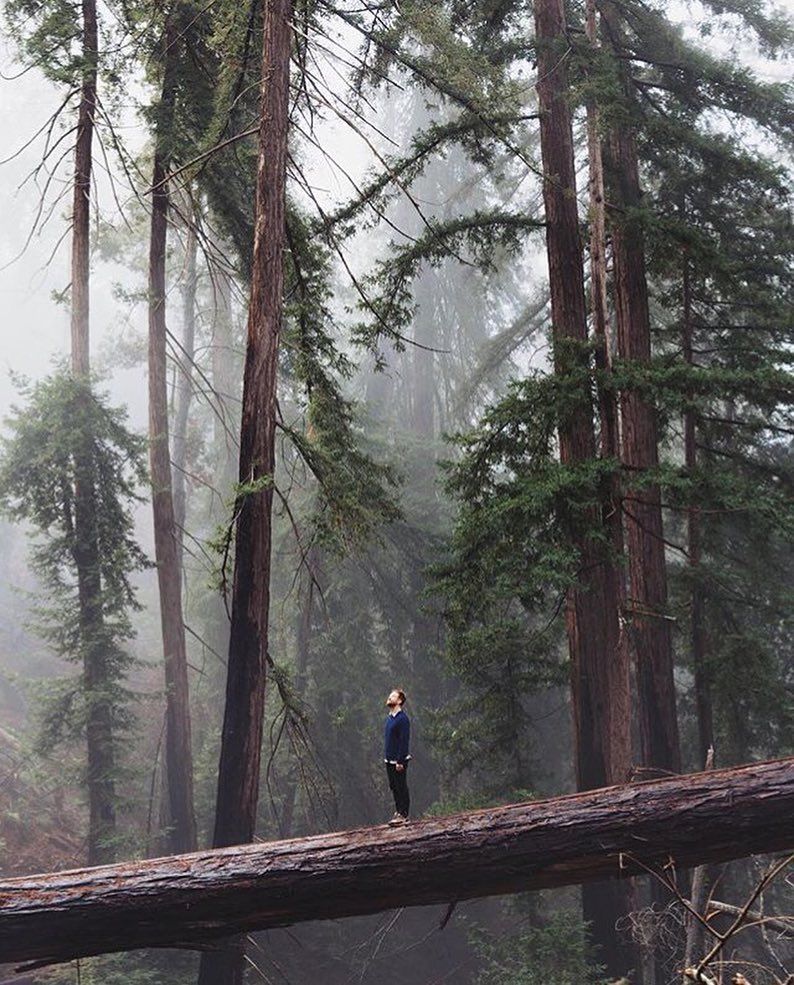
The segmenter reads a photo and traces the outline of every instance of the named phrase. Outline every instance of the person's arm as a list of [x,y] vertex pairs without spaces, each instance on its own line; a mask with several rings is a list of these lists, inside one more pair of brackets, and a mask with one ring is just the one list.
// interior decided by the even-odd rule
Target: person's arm
[[404,768],[409,756],[410,732],[410,720],[406,717],[400,722],[398,751],[397,758],[398,768]]

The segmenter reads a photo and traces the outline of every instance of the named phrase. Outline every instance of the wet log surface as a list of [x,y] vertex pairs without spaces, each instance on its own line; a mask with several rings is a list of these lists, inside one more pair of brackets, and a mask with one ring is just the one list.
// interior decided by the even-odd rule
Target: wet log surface
[[672,862],[678,868],[794,848],[794,758],[602,789],[569,796],[418,821],[396,828],[383,826],[0,881],[0,963],[51,962],[142,947],[204,945],[231,932],[255,930],[313,920],[371,913],[398,907],[430,904],[622,877]]

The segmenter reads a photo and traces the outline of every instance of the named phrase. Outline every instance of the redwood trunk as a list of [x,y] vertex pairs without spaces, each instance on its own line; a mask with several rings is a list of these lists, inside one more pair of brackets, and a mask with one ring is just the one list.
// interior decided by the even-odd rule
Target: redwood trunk
[[203,945],[221,935],[412,906],[440,903],[629,876],[647,867],[678,868],[794,848],[794,758],[744,767],[675,777],[415,822],[398,828],[382,826],[292,840],[202,852],[191,855],[0,881],[0,962],[50,962],[139,947]]
[[[674,683],[671,634],[667,611],[667,583],[660,490],[657,484],[632,486],[633,476],[641,478],[658,466],[658,431],[655,408],[635,387],[625,387],[620,398],[623,464],[628,476],[623,504],[628,560],[629,594],[627,610],[636,657],[639,722],[643,764],[672,772],[680,771],[680,754]],[[635,211],[643,206],[634,134],[629,122],[613,128],[608,138],[610,190],[614,207],[611,226],[618,353],[622,360],[640,367],[648,365],[652,357],[643,229]],[[615,53],[621,56],[619,16],[610,2],[601,7],[606,34]],[[630,107],[632,98],[623,70],[626,106]]]
[[[599,134],[599,111],[593,99],[587,105],[588,160],[589,170],[591,291],[596,367],[605,379],[598,391],[601,457],[615,461],[620,459],[620,440],[617,401],[614,390],[605,385],[612,367],[612,345],[607,297],[606,212],[603,162]],[[607,671],[610,675],[611,746],[612,782],[622,782],[628,779],[631,765],[631,721],[630,658],[627,635],[619,617],[618,636],[613,659],[607,661]],[[624,553],[620,481],[616,475],[609,483],[603,494],[602,517],[609,534],[614,561],[606,574],[612,580],[609,589],[621,616],[625,603],[625,584],[621,565]],[[595,0],[586,0],[586,33],[591,45],[597,45],[597,16]]]
[[[74,558],[77,572],[79,617],[86,701],[87,779],[89,807],[88,864],[96,864],[113,859],[116,824],[115,763],[111,702],[107,696],[107,667],[96,511],[95,479],[90,448],[86,446],[83,453],[75,455]],[[83,74],[78,116],[73,194],[71,284],[71,370],[74,377],[84,383],[86,390],[79,399],[89,401],[90,373],[90,203],[92,172],[92,145],[95,122],[98,65],[98,26],[95,0],[82,0],[83,33]]]
[[173,852],[192,851],[197,845],[193,798],[193,775],[186,643],[182,609],[180,563],[172,494],[167,391],[166,254],[169,200],[167,176],[170,163],[168,150],[173,126],[176,62],[178,55],[177,32],[172,13],[168,18],[163,43],[163,88],[156,122],[149,262],[149,442],[155,551],[158,575],[166,691],[165,767],[169,815],[168,841]]
[[267,650],[270,576],[272,481],[275,464],[276,394],[278,350],[282,316],[283,265],[289,74],[291,0],[269,0],[265,10],[262,99],[252,290],[249,314],[241,428],[239,481],[243,487],[238,498],[231,633],[214,839],[215,848],[252,841],[256,822]]
[[[221,747],[213,846],[220,847],[253,841],[258,801],[268,645],[272,507],[275,451],[277,363],[282,319],[283,257],[286,235],[285,222],[292,0],[266,0],[264,11],[261,103],[252,278],[243,390],[233,592],[225,708]],[[242,981],[244,963],[239,940],[229,950],[202,956],[199,985],[232,985]]]
[[[629,736],[629,680],[620,640],[618,613],[620,601],[619,578],[613,559],[597,544],[594,533],[600,523],[599,511],[593,507],[582,516],[570,514],[563,518],[580,559],[578,583],[569,590],[566,613],[571,669],[577,786],[582,791],[625,779],[630,759]],[[541,118],[540,125],[555,371],[562,378],[588,367],[587,324],[582,244],[579,229],[571,111],[563,53],[568,48],[563,0],[534,0]],[[626,973],[632,958],[617,945],[616,922],[626,911],[624,899],[610,887],[596,887],[583,891],[583,910],[604,961],[615,976]],[[589,397],[585,396],[559,423],[560,458],[564,464],[595,463],[596,451],[593,410]]]

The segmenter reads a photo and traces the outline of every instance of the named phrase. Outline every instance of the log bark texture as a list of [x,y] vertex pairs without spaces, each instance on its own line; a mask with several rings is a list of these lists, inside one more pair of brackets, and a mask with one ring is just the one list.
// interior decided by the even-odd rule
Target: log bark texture
[[794,758],[602,789],[557,798],[429,819],[394,828],[381,826],[278,842],[233,847],[158,859],[0,881],[0,962],[48,963],[114,951],[156,946],[203,946],[221,936],[314,920],[365,914],[400,907],[440,903],[629,876],[651,867],[673,864],[681,867],[794,848]]

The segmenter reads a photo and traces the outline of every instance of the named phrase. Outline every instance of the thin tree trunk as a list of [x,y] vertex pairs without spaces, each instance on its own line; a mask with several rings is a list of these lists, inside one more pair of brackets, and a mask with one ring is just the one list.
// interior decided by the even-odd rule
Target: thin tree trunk
[[[599,524],[599,510],[590,508],[582,518],[569,515],[563,519],[580,558],[579,582],[569,590],[566,611],[571,670],[577,787],[584,791],[624,778],[630,755],[625,717],[628,706],[628,677],[620,668],[619,583],[612,557],[598,547],[593,531]],[[563,0],[534,0],[538,60],[541,148],[544,172],[544,190],[555,371],[561,377],[587,366],[587,314],[584,289],[584,269],[577,208],[572,122],[563,54],[567,45]],[[620,893],[605,888],[583,894],[584,917],[591,922],[593,936],[611,973],[619,975],[625,972],[632,958],[618,944],[615,924],[626,909]],[[566,465],[595,462],[596,453],[592,403],[587,396],[559,422],[560,459]]]
[[[667,615],[667,581],[660,490],[657,484],[631,487],[631,476],[641,477],[658,466],[658,428],[654,406],[635,388],[625,388],[620,396],[623,464],[629,476],[630,495],[623,498],[629,578],[628,613],[636,656],[639,722],[643,764],[667,771],[680,771],[680,753],[676,709],[670,624]],[[611,226],[618,351],[620,358],[635,365],[648,365],[651,357],[650,324],[643,229],[634,213],[642,204],[635,139],[630,124],[622,123],[611,130],[608,140],[608,170],[614,207]],[[620,55],[620,20],[612,3],[607,0],[602,7],[602,24],[612,49]],[[627,104],[632,97],[625,79]]]
[[[690,896],[691,905],[694,912],[705,919],[710,879],[710,867],[702,864],[693,869]],[[686,918],[686,938],[684,954],[684,969],[692,966],[698,959],[704,940],[704,929],[701,923],[692,912],[688,912]],[[705,761],[705,771],[713,770],[714,762],[714,752],[713,747],[707,750]]]
[[0,962],[38,961],[44,963],[145,946],[202,946],[224,934],[388,910],[626,877],[647,866],[668,872],[707,861],[713,862],[794,849],[794,758],[743,767],[681,776],[423,820],[396,829],[385,825],[290,840],[200,852],[189,855],[0,881]]
[[[83,655],[83,675],[87,706],[87,778],[89,809],[88,864],[96,864],[113,859],[116,824],[115,763],[111,702],[107,695],[107,665],[101,578],[99,566],[95,482],[90,446],[92,435],[85,435],[86,447],[75,462],[75,484],[74,555],[77,572],[80,632]],[[92,144],[95,120],[98,66],[98,26],[95,0],[83,0],[83,75],[78,115],[73,196],[71,311],[71,370],[74,377],[84,383],[86,390],[80,399],[90,399],[87,389],[90,385],[90,205],[92,166]]]
[[156,123],[149,261],[149,442],[155,549],[158,577],[166,691],[165,775],[169,809],[168,841],[173,851],[190,851],[196,847],[197,841],[193,799],[193,776],[186,641],[182,610],[181,575],[172,496],[167,390],[166,257],[169,199],[167,176],[170,165],[169,147],[172,135],[178,50],[177,29],[172,8],[167,17],[163,43],[163,85]]
[[92,170],[92,145],[95,122],[98,66],[98,26],[95,0],[83,0],[82,7],[83,30],[83,69],[81,95],[78,113],[73,194],[71,280],[71,369],[75,378],[88,380],[90,373],[89,333],[90,221],[90,205]]
[[[704,619],[704,603],[700,572],[701,556],[701,518],[699,506],[692,504],[687,511],[688,560],[691,574],[690,615],[690,634],[701,761],[706,761],[710,749],[714,748],[713,715],[710,681],[707,666],[707,643]],[[690,259],[685,254],[683,260],[683,306],[682,339],[684,358],[688,366],[694,366],[691,277]],[[697,466],[696,417],[693,409],[689,408],[684,413],[685,466],[689,474],[693,474]]]
[[[236,531],[232,615],[213,845],[219,847],[251,842],[254,837],[258,799],[268,644],[272,509],[275,450],[277,366],[283,302],[283,255],[286,237],[285,222],[292,0],[266,0],[264,9],[261,107],[252,280],[244,377]],[[226,951],[202,956],[199,985],[236,985],[242,981],[244,962],[239,942]]]
[[195,354],[196,300],[197,282],[197,249],[198,241],[196,225],[199,219],[199,209],[187,198],[185,209],[188,224],[185,233],[184,279],[182,287],[183,315],[183,335],[179,355],[180,367],[177,373],[174,425],[172,478],[175,533],[180,571],[183,564],[184,531],[187,511],[187,486],[186,479],[188,418],[193,395],[193,361]]
[[[305,560],[306,579],[307,583],[302,594],[302,601],[297,613],[296,626],[296,652],[294,690],[298,701],[302,702],[306,696],[307,679],[310,662],[310,654],[313,631],[314,599],[315,585],[320,575],[321,559],[321,550],[316,544],[312,544],[308,550]],[[286,838],[291,836],[293,832],[299,778],[294,775],[288,778],[281,815],[279,819],[279,830],[282,837]]]
[[[219,523],[225,517],[226,510],[233,498],[238,466],[238,438],[240,427],[240,412],[236,396],[241,374],[235,347],[231,276],[224,270],[216,271],[213,281],[214,302],[211,364],[213,389],[215,393],[215,412],[213,418],[213,441],[217,480],[215,484],[216,496],[213,506],[213,515]],[[221,244],[213,244],[217,252],[222,253],[224,248]]]

